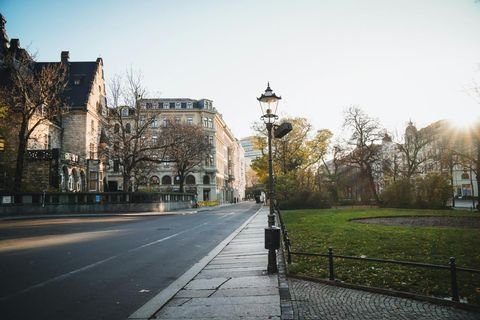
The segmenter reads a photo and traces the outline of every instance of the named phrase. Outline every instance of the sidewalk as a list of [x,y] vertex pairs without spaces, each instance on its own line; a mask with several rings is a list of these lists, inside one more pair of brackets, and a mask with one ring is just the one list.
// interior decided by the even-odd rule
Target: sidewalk
[[241,319],[249,320],[260,319],[281,319],[281,314],[278,275],[266,275],[267,259],[268,251],[264,249],[264,229],[267,225],[267,218],[268,208],[264,207],[255,215],[214,250],[205,258],[170,286],[129,317],[129,319]]

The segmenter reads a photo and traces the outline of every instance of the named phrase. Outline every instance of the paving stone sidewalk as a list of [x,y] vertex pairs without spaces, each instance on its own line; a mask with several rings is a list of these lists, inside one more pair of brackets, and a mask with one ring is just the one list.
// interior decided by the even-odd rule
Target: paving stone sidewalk
[[480,313],[468,311],[446,306],[442,306],[426,302],[357,290],[302,280],[290,278],[289,285],[294,315],[294,319],[337,320],[373,320],[406,319],[411,320],[415,319],[430,320],[480,320]]
[[264,229],[267,224],[267,209],[263,208],[255,218],[212,260],[159,311],[152,319],[211,319],[215,320],[226,319],[258,320],[271,319],[281,319],[281,313],[278,280],[277,275],[269,275],[265,273],[268,259],[268,251],[264,249]]

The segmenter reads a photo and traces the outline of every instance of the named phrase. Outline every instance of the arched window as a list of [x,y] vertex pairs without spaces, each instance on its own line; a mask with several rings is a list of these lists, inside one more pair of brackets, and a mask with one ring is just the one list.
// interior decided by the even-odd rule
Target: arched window
[[190,175],[186,177],[186,184],[189,185],[193,185],[197,182],[195,182],[195,177],[192,175]]
[[172,184],[172,180],[170,176],[166,175],[167,176],[163,176],[162,179],[162,185],[170,185]]
[[210,177],[207,175],[206,174],[203,178],[203,184],[207,185],[210,184]]
[[150,179],[150,184],[153,185],[158,185],[160,182],[158,177],[156,176],[152,176]]
[[125,132],[127,133],[131,133],[131,127],[130,123],[127,123],[125,127]]
[[115,123],[114,129],[114,133],[119,133],[120,129],[120,125],[117,123],[116,125]]

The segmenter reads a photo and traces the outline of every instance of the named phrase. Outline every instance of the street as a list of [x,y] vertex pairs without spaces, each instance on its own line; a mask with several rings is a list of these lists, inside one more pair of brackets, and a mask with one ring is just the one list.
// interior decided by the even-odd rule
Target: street
[[259,205],[249,202],[193,213],[152,216],[126,216],[34,219],[0,221],[0,319],[124,319],[185,272],[259,209]]

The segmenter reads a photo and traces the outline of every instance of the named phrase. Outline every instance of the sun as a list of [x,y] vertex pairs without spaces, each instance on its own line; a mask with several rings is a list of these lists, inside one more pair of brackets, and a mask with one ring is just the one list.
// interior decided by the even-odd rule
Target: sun
[[458,129],[465,130],[473,129],[475,128],[479,128],[480,126],[480,115],[474,116],[459,112],[458,114],[450,116],[450,117],[446,119],[452,126]]

